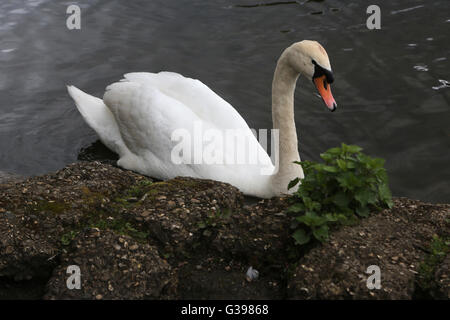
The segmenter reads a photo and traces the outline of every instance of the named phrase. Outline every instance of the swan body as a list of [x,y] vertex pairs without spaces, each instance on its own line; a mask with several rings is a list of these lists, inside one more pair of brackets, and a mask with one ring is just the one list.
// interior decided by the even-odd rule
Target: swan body
[[[239,188],[244,194],[267,198],[288,193],[287,186],[289,181],[297,177],[303,178],[302,167],[291,162],[300,160],[293,112],[293,97],[296,81],[300,73],[309,77],[331,75],[331,70],[326,52],[317,42],[306,40],[295,44],[285,50],[277,64],[272,89],[272,111],[274,128],[279,130],[279,163],[274,165],[246,122],[232,106],[199,80],[188,78],[173,72],[150,73],[142,72],[125,74],[123,79],[107,87],[103,99],[96,98],[72,86],[68,86],[68,91],[81,114],[90,127],[94,129],[103,143],[119,155],[118,166],[134,171],[162,180],[173,178],[177,176],[188,176],[226,182]],[[182,156],[192,153],[194,159],[199,148],[225,160],[213,161],[174,161],[174,150],[183,142],[181,138],[191,141],[183,147]],[[243,139],[237,139],[231,147],[220,137],[211,133],[236,132]],[[236,161],[236,150],[244,150],[246,155],[258,161]],[[182,135],[174,142],[175,132],[187,134],[191,140]],[[198,141],[196,135],[206,137],[210,132],[210,138]],[[326,96],[322,95],[327,105]]]

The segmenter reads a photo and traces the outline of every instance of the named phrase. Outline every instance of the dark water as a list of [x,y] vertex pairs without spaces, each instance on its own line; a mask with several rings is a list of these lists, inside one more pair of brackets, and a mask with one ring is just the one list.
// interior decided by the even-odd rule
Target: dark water
[[315,90],[310,81],[301,80],[296,94],[296,120],[300,137],[300,154],[303,159],[319,160],[319,153],[342,142],[363,146],[367,154],[386,158],[393,194],[431,201],[450,201],[450,132],[449,127],[450,89],[438,81],[449,80],[450,2],[446,0],[425,1],[387,0],[375,1],[382,8],[381,30],[371,31],[366,28],[366,8],[373,1],[299,1],[295,3],[266,6],[252,6],[269,0],[194,1],[190,0],[115,1],[111,0],[83,1],[81,31],[69,31],[66,27],[66,7],[74,2],[42,0],[1,0],[0,9],[0,170],[27,175],[35,175],[58,169],[76,160],[80,148],[96,140],[96,135],[83,121],[65,90],[65,84],[73,84],[94,95],[102,96],[105,86],[117,80],[126,72],[171,70],[200,79],[233,105],[253,128],[271,128],[270,98],[272,76],[276,61],[282,50],[293,42],[305,39],[319,40],[328,51],[336,79],[332,90],[340,108],[334,113],[328,112],[321,101],[314,96]]

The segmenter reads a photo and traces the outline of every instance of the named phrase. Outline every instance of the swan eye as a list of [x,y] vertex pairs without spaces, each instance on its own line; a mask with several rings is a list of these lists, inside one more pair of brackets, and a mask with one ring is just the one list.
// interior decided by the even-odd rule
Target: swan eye
[[[313,79],[317,78],[325,74],[327,83],[329,84],[333,83],[334,79],[333,73],[330,71],[323,68],[319,65],[313,60],[312,61],[314,65],[314,72]],[[326,84],[325,87],[326,88],[327,88]]]
[[312,58],[312,63],[315,65],[317,65],[316,61],[313,59]]

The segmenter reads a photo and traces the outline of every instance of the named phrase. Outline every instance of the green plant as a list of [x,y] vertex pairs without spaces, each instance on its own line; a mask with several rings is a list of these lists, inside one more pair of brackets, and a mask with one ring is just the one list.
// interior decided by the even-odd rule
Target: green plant
[[231,214],[231,210],[227,208],[225,209],[219,209],[215,211],[212,211],[209,213],[204,221],[198,223],[198,227],[199,229],[203,229],[203,233],[202,234],[206,236],[210,236],[212,231],[208,229],[212,229],[216,227],[225,220],[229,218]]
[[424,260],[419,266],[418,275],[417,280],[421,288],[427,290],[433,286],[434,276],[436,269],[440,263],[444,260],[446,256],[450,251],[450,237],[439,237],[435,234],[429,248],[429,253]]
[[148,192],[153,183],[152,181],[147,179],[143,179],[138,182],[133,186],[128,189],[125,193],[127,196],[131,197],[135,197],[139,198],[143,196],[146,192]]
[[66,233],[61,236],[61,243],[65,246],[69,245],[72,240],[77,236],[78,232],[74,230],[73,230]]
[[[380,209],[385,206],[391,208],[393,204],[383,159],[369,157],[361,152],[362,148],[354,145],[347,145],[342,143],[341,147],[332,148],[320,155],[325,163],[318,163],[309,161],[295,162],[302,165],[305,175],[293,197],[293,203],[287,210],[298,215],[292,227],[297,230],[293,234],[296,244],[304,244],[310,241],[312,236],[322,242],[328,239],[329,230],[331,226],[355,223],[359,217],[365,217],[369,215],[371,209]],[[289,183],[288,189],[294,188],[301,180],[297,178]]]

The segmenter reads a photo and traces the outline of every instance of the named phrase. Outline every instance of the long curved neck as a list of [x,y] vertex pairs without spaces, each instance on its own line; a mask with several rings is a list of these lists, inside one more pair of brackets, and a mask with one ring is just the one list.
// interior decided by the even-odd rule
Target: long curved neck
[[272,113],[273,129],[279,129],[279,166],[278,171],[273,177],[273,187],[280,192],[288,193],[287,187],[289,182],[293,179],[297,177],[303,178],[303,170],[299,165],[291,163],[294,161],[300,161],[298,146],[297,134],[294,116],[294,95],[296,84],[299,74],[288,63],[286,52],[281,55],[278,61],[274,75],[272,86]]

